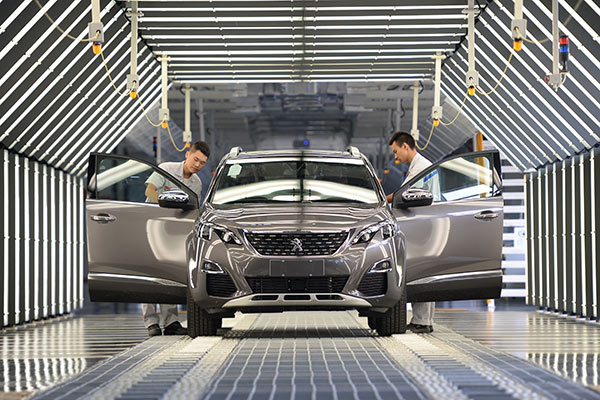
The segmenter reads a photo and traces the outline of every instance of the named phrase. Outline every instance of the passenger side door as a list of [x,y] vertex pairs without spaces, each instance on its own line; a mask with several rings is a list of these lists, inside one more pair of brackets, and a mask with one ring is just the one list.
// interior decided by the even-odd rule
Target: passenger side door
[[[163,303],[185,303],[187,286],[186,240],[192,229],[198,210],[198,198],[196,194],[162,169],[144,161],[122,156],[103,154],[91,154],[88,171],[88,194],[86,202],[86,219],[88,239],[88,258],[89,262],[88,279],[91,301]],[[182,189],[189,197],[189,204],[180,208],[164,208],[150,201],[145,195],[146,181],[152,174],[158,174],[166,179],[172,189]]]
[[[408,301],[425,301],[496,298],[500,296],[502,285],[502,272],[501,268],[503,221],[503,203],[499,153],[495,151],[458,155],[434,164],[406,183],[395,194],[393,211],[400,229],[406,235],[406,276]],[[433,193],[433,203],[427,206],[398,208],[402,193],[411,188],[425,189]]]

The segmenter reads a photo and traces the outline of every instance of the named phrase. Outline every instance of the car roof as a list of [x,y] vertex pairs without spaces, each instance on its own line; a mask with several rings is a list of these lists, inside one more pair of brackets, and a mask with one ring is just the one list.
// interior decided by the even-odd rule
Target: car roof
[[354,155],[347,151],[317,150],[312,149],[308,150],[304,149],[301,150],[293,149],[287,150],[272,150],[258,151],[240,152],[238,155],[230,157],[229,159],[255,159],[262,158],[285,157],[300,157],[333,158],[360,159],[360,155]]

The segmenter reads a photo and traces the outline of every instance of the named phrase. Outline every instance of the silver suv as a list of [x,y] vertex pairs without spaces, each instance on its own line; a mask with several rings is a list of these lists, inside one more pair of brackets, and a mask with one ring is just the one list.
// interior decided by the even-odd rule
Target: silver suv
[[[381,336],[406,332],[406,302],[499,297],[501,288],[502,204],[499,158],[495,151],[454,156],[430,167],[398,190],[390,208],[370,162],[354,147],[344,152],[322,151],[278,151],[244,152],[236,147],[221,160],[202,206],[193,192],[169,174],[143,161],[108,154],[93,154],[90,160],[87,199],[89,255],[89,287],[92,300],[164,303],[184,303],[188,304],[188,331],[190,336],[215,335],[224,317],[233,317],[235,312],[276,312],[300,310],[357,310]],[[170,183],[171,190],[159,195],[159,204],[150,204],[144,195],[144,182],[151,173],[161,173]]]

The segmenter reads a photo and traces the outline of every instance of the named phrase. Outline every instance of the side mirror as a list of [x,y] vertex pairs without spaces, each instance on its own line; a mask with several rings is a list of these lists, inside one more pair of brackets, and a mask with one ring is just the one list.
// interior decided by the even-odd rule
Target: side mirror
[[196,209],[197,205],[190,203],[190,197],[187,193],[183,191],[178,189],[169,190],[159,194],[158,199],[159,206],[165,208],[177,208],[187,210]]
[[432,204],[433,200],[433,194],[427,190],[415,188],[411,188],[404,191],[398,195],[394,195],[392,204],[394,208],[402,208],[402,209],[411,207],[428,206]]

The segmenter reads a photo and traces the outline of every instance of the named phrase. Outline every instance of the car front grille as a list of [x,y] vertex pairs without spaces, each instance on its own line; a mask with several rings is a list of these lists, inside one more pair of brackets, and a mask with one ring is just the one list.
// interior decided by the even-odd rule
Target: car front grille
[[341,293],[348,279],[348,276],[334,276],[332,277],[295,277],[291,278],[281,277],[247,277],[246,279],[254,294],[255,293]]
[[367,273],[363,278],[360,283],[358,289],[359,292],[368,297],[384,295],[387,291],[387,273]]
[[207,274],[206,286],[207,292],[209,296],[220,297],[232,297],[237,290],[236,286],[229,275],[225,274]]
[[262,255],[273,256],[307,256],[330,255],[337,251],[347,238],[348,232],[318,233],[319,232],[308,233],[260,233],[248,232],[245,234],[247,239],[257,252]]

